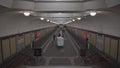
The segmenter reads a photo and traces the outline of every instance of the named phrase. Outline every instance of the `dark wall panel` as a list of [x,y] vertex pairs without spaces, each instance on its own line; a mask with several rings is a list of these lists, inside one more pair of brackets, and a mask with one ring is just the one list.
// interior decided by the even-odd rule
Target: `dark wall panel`
[[16,49],[17,47],[17,52],[21,51],[25,46],[24,45],[24,35],[23,34],[21,35],[17,35],[16,38],[17,44],[16,42],[17,46]]
[[97,48],[101,51],[105,50],[104,49],[104,36],[100,34],[97,34],[97,43],[96,48]]
[[79,37],[82,37],[82,30],[78,30],[79,34]]
[[33,31],[31,34],[31,39],[34,40],[35,39],[35,35]]
[[4,39],[3,41],[2,39],[2,44],[3,56],[4,61],[5,60],[9,57],[10,57],[10,46],[9,42],[10,44],[9,39]]
[[118,61],[120,64],[120,39],[119,41],[119,48],[118,48],[119,50],[118,53],[119,51],[118,56]]
[[117,52],[118,40],[114,39],[111,39],[111,44],[110,55],[111,55],[113,59],[117,59]]
[[11,51],[11,55],[14,55],[16,52],[16,45],[17,47],[16,42],[16,37],[10,37],[10,45]]
[[110,40],[112,40],[108,37],[105,37],[105,45],[104,43],[105,47],[104,45],[105,49],[104,51],[108,56],[110,53]]
[[1,47],[1,39],[0,41],[0,63],[2,63],[2,58]]
[[31,44],[31,42],[32,38],[31,33],[26,33],[28,34],[24,34],[25,40],[25,46],[27,46]]
[[75,29],[75,33],[78,37],[78,31],[79,30]]
[[97,35],[94,33],[90,33],[90,40],[91,44],[95,45],[96,46],[97,39]]

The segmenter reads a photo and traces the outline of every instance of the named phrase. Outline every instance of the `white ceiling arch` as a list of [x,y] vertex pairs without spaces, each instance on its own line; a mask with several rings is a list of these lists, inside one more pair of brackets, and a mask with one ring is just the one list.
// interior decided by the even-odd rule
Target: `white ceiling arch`
[[[22,10],[27,11],[32,11],[35,13],[31,14],[31,15],[39,17],[44,17],[51,20],[61,24],[62,23],[64,23],[76,18],[76,17],[80,17],[85,16],[90,14],[86,13],[86,11],[91,10],[96,10],[100,9],[107,8],[120,4],[120,0],[0,0],[0,5],[2,5],[10,8]],[[62,14],[59,14],[60,13]]]
[[[0,5],[1,5],[9,8],[4,8],[0,10],[0,22],[1,20],[0,27],[0,37],[9,35],[13,34],[20,33],[32,30],[34,30],[45,27],[49,27],[56,26],[56,24],[48,23],[47,24],[47,19],[52,20],[52,21],[60,24],[64,24],[65,22],[69,23],[70,22],[74,19],[77,19],[77,17],[81,17],[84,18],[80,21],[76,21],[66,25],[70,26],[73,26],[79,28],[80,28],[97,32],[105,33],[106,34],[110,34],[115,36],[119,36],[120,38],[119,28],[120,30],[119,21],[120,15],[118,14],[114,14],[114,12],[120,13],[120,12],[119,8],[111,8],[106,10],[108,11],[112,11],[113,13],[113,15],[111,12],[110,14],[108,12],[104,11],[103,10],[110,7],[120,4],[120,0],[58,0],[60,1],[54,0],[0,0]],[[33,13],[28,17],[23,16],[23,14],[20,14],[19,11],[32,11]],[[95,12],[100,13],[94,17],[90,17],[88,11],[93,11],[91,10],[97,11]],[[45,19],[44,21],[42,21],[38,18],[40,17],[44,17]],[[10,9],[19,9],[17,10],[12,10]],[[113,22],[115,22],[115,25],[113,25]],[[104,13],[108,13],[108,14],[102,14]],[[4,31],[1,30],[4,29]],[[101,10],[103,11],[98,11]],[[103,18],[104,17],[106,18]],[[109,24],[111,25],[108,25]],[[19,26],[20,25],[22,26]]]
[[[88,6],[93,5],[95,5],[95,3],[98,4],[102,3],[102,5],[107,5],[105,6],[110,7],[120,4],[120,0],[0,0],[0,5],[1,5],[11,8],[14,6],[14,3],[18,3],[19,2],[23,3],[27,3],[26,6],[29,2],[29,4],[32,3],[34,4],[30,5],[33,6],[35,5],[35,3],[46,2],[51,3],[49,2],[53,3],[54,1],[54,3],[61,2],[65,2],[63,3],[67,2],[65,3],[70,2],[68,3],[73,2],[71,3],[76,2],[87,3],[91,4]],[[103,3],[104,2],[106,3]],[[22,5],[22,4],[21,3],[21,5]],[[86,5],[87,7],[87,4]],[[16,6],[16,5],[15,4],[15,6]],[[25,7],[25,6],[24,5],[24,7]]]
[[88,9],[92,9],[105,8],[107,7],[106,2],[103,0],[92,0],[84,2],[78,1],[80,2],[76,1],[70,2],[68,0],[67,2],[59,1],[50,2],[44,1],[45,2],[39,1],[41,2],[37,1],[38,2],[34,1],[30,1],[26,0],[28,1],[20,0],[15,0],[13,3],[12,7],[10,8],[23,9],[35,11],[84,11]]

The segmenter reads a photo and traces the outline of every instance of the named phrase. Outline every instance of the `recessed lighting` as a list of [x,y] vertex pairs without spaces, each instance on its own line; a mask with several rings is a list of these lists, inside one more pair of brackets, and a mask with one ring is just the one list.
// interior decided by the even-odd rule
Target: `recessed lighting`
[[60,11],[58,14],[62,14]]
[[94,15],[98,14],[94,11],[90,12],[91,17],[92,16],[96,16]]
[[76,20],[71,20],[74,22]]
[[42,20],[44,20],[44,18],[39,18]]
[[79,20],[81,20],[81,17],[78,17],[80,18],[76,18]]
[[48,23],[50,20],[47,20]]
[[26,16],[30,16],[30,12],[24,12],[25,17]]
[[62,1],[60,0],[55,0],[58,1]]

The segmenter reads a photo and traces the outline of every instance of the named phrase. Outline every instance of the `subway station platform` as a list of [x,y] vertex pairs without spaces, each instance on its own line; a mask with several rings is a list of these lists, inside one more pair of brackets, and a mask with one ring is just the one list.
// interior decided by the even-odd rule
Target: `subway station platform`
[[[0,0],[0,68],[120,68],[120,0]],[[64,39],[64,45],[62,46],[57,44],[58,39]],[[58,37],[59,35],[64,37]],[[57,36],[57,41],[56,39]]]
[[[27,57],[25,58],[29,58],[24,62],[20,61],[23,63],[22,64],[16,67],[19,68],[112,68],[111,66],[106,59],[105,59],[99,55],[90,53],[89,50],[87,50],[86,55],[87,56],[80,56],[80,48],[76,47],[79,45],[80,45],[82,44],[77,44],[77,41],[76,43],[74,38],[73,40],[73,37],[68,33],[70,32],[65,31],[63,36],[64,38],[64,46],[62,47],[58,47],[55,40],[53,40],[53,34],[47,39],[47,43],[44,43],[44,47],[45,46],[42,51],[42,56],[37,57],[35,56],[34,55],[34,50],[31,48],[25,49],[28,51],[25,53],[20,55]],[[57,35],[59,33],[55,32],[57,33],[53,33]],[[39,42],[38,44],[35,44],[39,46]],[[17,60],[16,61],[17,63]]]

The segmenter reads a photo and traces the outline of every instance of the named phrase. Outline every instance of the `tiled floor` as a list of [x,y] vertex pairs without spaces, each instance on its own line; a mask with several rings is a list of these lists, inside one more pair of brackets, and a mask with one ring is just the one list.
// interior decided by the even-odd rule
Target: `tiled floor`
[[[82,59],[79,57],[45,57],[36,61],[35,66],[60,66],[60,65],[64,66],[68,65],[66,66],[84,66],[84,62],[83,59]],[[33,66],[34,66],[33,63],[35,62],[29,63],[32,61],[30,61],[26,64]]]
[[91,68],[93,67],[87,66],[28,66],[25,68]]
[[79,56],[78,51],[78,49],[77,51],[73,44],[71,40],[67,34],[65,34],[64,37],[65,39],[65,43],[63,48],[60,48],[56,46],[58,45],[54,44],[54,40],[52,43],[50,43],[46,50],[43,54],[43,58],[42,56],[41,61],[40,59],[36,61],[32,61],[32,59],[30,62],[29,60],[27,64],[33,66],[34,62],[36,62],[35,65],[36,66],[67,66],[65,65],[70,66],[84,66],[84,62],[82,58]]

